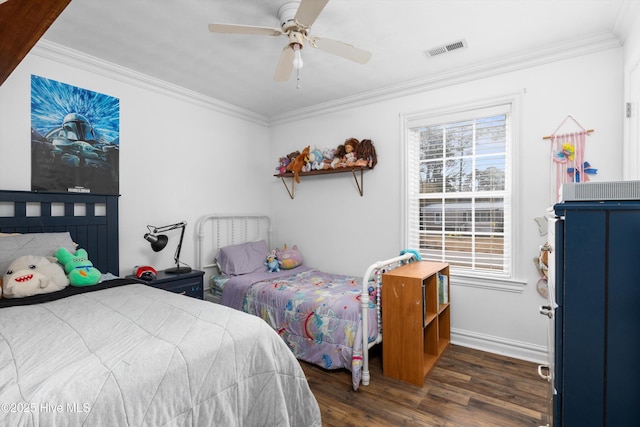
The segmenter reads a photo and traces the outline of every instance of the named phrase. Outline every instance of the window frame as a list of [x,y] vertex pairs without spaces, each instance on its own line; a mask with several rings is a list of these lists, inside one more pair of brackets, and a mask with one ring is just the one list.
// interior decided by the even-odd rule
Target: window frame
[[523,262],[515,255],[522,252],[522,221],[514,220],[520,217],[520,183],[518,175],[515,171],[520,169],[519,165],[518,146],[520,142],[520,112],[521,94],[510,94],[462,104],[435,107],[412,113],[400,114],[402,174],[401,199],[401,234],[403,247],[407,248],[414,232],[411,223],[413,221],[419,224],[419,216],[415,215],[409,205],[412,201],[411,192],[412,183],[409,174],[410,151],[409,146],[411,129],[419,126],[423,123],[444,123],[478,117],[477,112],[481,110],[491,111],[492,107],[509,105],[511,142],[506,147],[506,161],[510,163],[505,175],[505,189],[510,196],[510,216],[504,218],[506,224],[508,220],[510,225],[509,247],[507,256],[510,261],[509,274],[461,270],[451,266],[451,276],[455,278],[455,283],[459,285],[492,289],[510,292],[523,292],[526,281],[518,278],[522,276]]

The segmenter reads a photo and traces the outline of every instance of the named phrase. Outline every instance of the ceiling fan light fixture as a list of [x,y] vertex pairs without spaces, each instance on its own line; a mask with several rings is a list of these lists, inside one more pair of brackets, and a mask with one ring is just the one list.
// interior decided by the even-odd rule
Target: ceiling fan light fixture
[[301,55],[301,45],[297,43],[293,45],[294,54],[293,67],[298,70],[302,68],[304,64]]

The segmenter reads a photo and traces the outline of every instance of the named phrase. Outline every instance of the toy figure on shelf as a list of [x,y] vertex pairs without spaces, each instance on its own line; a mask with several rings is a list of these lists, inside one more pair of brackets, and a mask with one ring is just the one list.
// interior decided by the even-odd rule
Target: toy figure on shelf
[[356,150],[359,143],[358,139],[352,138],[348,138],[343,145],[339,145],[336,151],[334,159],[332,162],[332,168],[336,168],[351,167],[355,165],[357,159],[356,154]]
[[310,164],[309,170],[318,170],[323,169],[323,161],[324,157],[322,151],[318,149],[313,149],[309,154],[309,166]]
[[346,140],[344,145],[345,149],[345,155],[343,160],[345,166],[354,166],[357,159],[356,155],[356,151],[360,142],[356,138],[351,138]]
[[356,162],[356,166],[366,166],[369,168],[373,168],[377,162],[377,158],[375,148],[371,140],[369,139],[363,139],[358,145],[356,151],[356,156],[358,160]]
[[331,165],[333,161],[335,156],[336,150],[335,148],[328,148],[323,151],[323,165],[322,169],[328,169],[332,167]]
[[293,172],[296,183],[300,183],[299,173],[303,170],[303,168],[308,161],[308,157],[310,146],[307,146],[288,166],[287,164],[287,169]]
[[286,173],[287,169],[287,166],[290,162],[289,158],[285,156],[286,157],[280,157],[279,161],[279,165],[276,169],[280,175]]
[[334,157],[331,163],[331,168],[336,168],[341,167],[340,164],[342,160],[346,153],[345,150],[345,146],[342,144],[336,148],[334,155]]
[[290,153],[286,156],[288,159],[288,163],[290,163],[294,161],[297,157],[299,154],[300,156],[300,151],[297,150]]

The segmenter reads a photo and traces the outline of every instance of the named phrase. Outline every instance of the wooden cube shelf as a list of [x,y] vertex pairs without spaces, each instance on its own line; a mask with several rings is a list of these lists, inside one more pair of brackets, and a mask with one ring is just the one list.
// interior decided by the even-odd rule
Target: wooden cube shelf
[[422,386],[426,376],[450,344],[449,266],[447,263],[420,261],[407,264],[384,274],[382,279],[383,375]]

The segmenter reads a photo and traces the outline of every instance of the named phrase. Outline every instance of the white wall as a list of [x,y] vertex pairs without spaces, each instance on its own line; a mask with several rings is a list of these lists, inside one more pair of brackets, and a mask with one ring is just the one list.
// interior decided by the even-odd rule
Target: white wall
[[600,171],[595,180],[622,180],[622,49],[618,48],[468,82],[434,89],[399,98],[324,114],[272,126],[270,157],[275,165],[279,157],[307,145],[320,148],[336,146],[349,137],[373,139],[378,155],[378,165],[364,175],[364,197],[359,197],[351,174],[304,177],[296,188],[294,201],[290,199],[281,182],[274,178],[270,185],[272,217],[276,219],[274,238],[276,244],[297,244],[309,265],[342,273],[360,275],[374,261],[395,256],[403,249],[401,234],[401,148],[400,115],[451,106],[503,95],[515,95],[520,101],[521,118],[518,124],[516,170],[518,183],[515,225],[520,232],[516,253],[520,267],[516,278],[527,283],[522,292],[507,292],[460,285],[452,278],[452,321],[453,341],[540,361],[546,348],[547,332],[545,318],[538,314],[538,306],[546,302],[534,289],[539,276],[532,261],[546,237],[539,235],[534,218],[543,215],[553,199],[549,192],[550,146],[542,137],[554,132],[569,113],[586,127],[596,129],[587,142],[586,159]]
[[163,252],[153,253],[143,237],[147,224],[161,226],[186,220],[188,224],[181,256],[182,261],[194,266],[195,226],[198,217],[211,212],[266,212],[269,201],[268,187],[264,177],[268,175],[268,134],[265,125],[233,115],[220,113],[205,101],[190,99],[189,94],[168,89],[160,82],[127,78],[128,70],[108,71],[108,63],[98,72],[91,72],[86,63],[61,63],[46,58],[48,51],[40,49],[44,56],[31,52],[0,88],[0,190],[30,190],[31,175],[30,166],[30,75],[34,74],[119,98],[120,102],[120,273],[129,275],[134,265],[150,264],[160,268],[171,267],[179,231],[168,233],[170,243]]
[[632,110],[631,116],[625,119],[625,130],[623,164],[624,179],[635,180],[640,179],[640,27],[637,23],[640,16],[637,16],[635,21],[626,37],[624,45],[624,85],[625,103],[630,103]]

